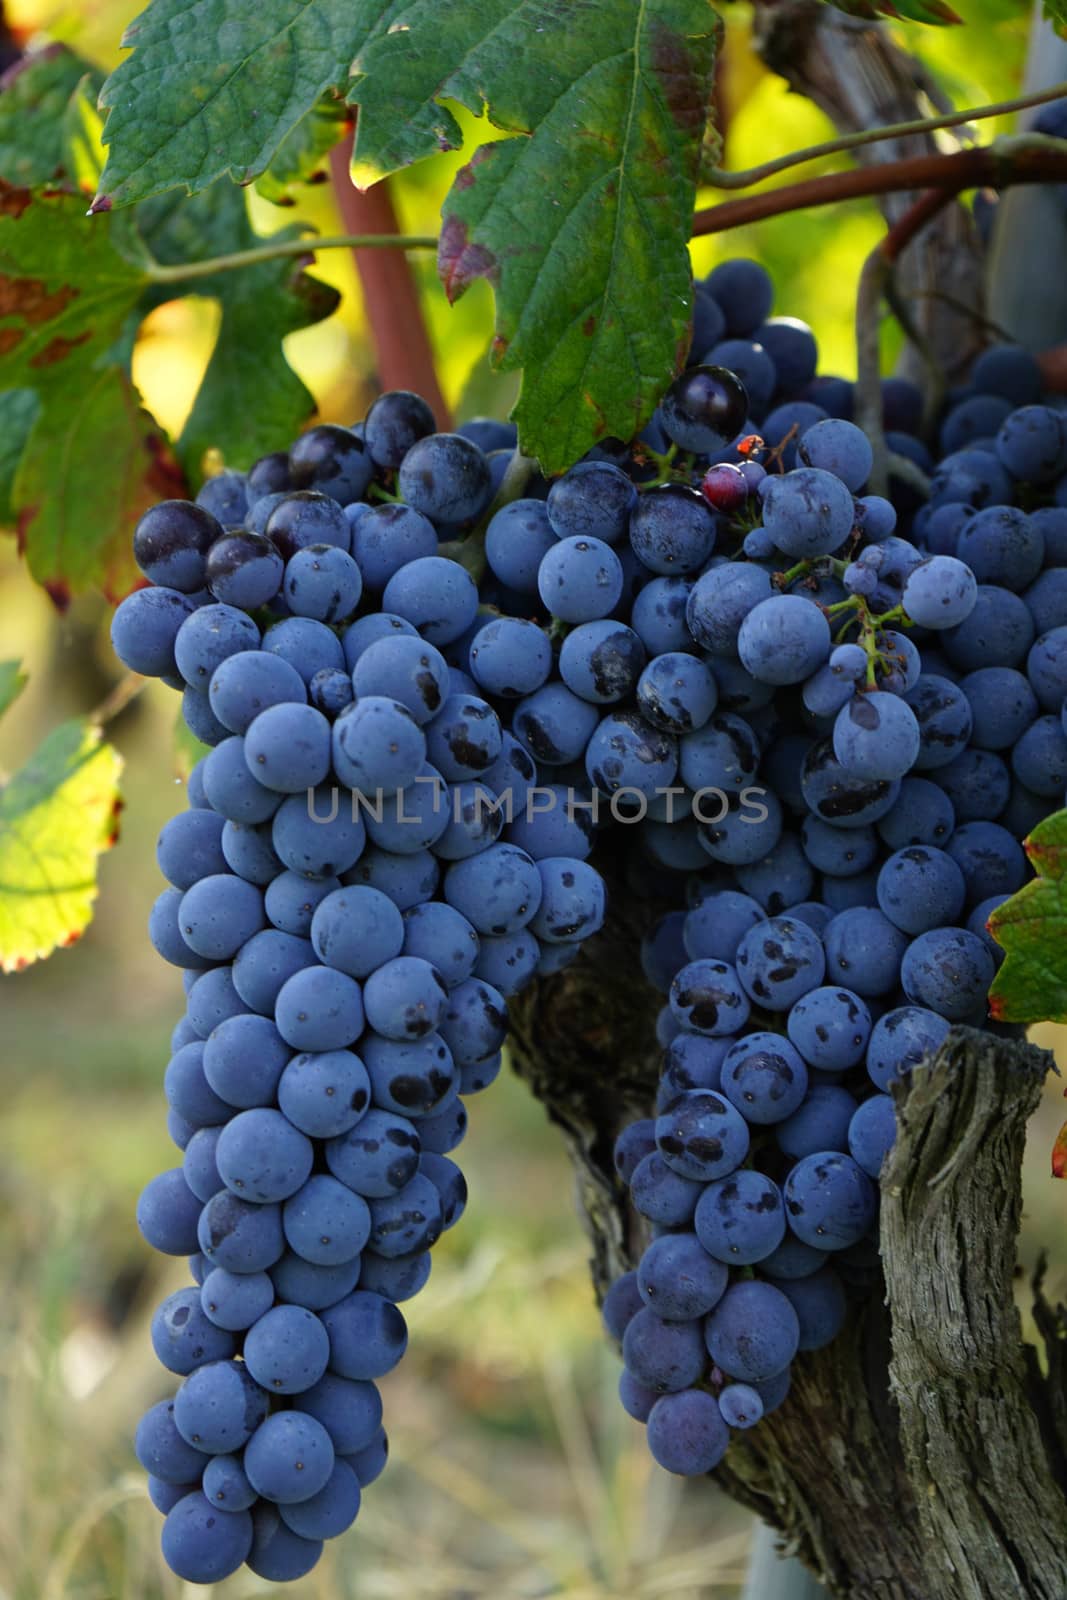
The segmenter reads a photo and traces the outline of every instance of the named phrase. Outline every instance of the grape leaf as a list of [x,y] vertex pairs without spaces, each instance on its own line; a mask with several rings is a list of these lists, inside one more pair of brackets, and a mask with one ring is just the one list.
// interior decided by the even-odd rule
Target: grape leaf
[[263,0],[251,7],[234,0],[155,0],[126,30],[122,43],[133,51],[108,78],[99,101],[109,112],[103,136],[110,149],[95,204],[99,210],[122,205],[180,186],[195,194],[226,174],[242,184],[261,174],[292,130],[330,88],[343,88],[357,43],[390,6],[390,0]]
[[0,971],[19,971],[58,948],[75,943],[89,923],[97,891],[96,870],[98,854],[115,842],[120,801],[118,784],[122,761],[112,746],[101,741],[99,730],[81,719],[62,724],[47,737],[23,769],[0,788]]
[[[313,397],[286,361],[281,341],[290,333],[331,315],[340,298],[334,289],[307,274],[299,260],[282,258],[196,281],[197,292],[218,298],[222,313],[220,330],[205,376],[176,448],[188,477],[196,485],[202,480],[202,459],[208,448],[220,451],[227,464],[241,469],[299,432],[314,410]],[[243,192],[227,183],[188,200],[171,193],[138,207],[139,225],[155,259],[165,263],[211,257],[249,248],[261,242],[250,226]],[[279,239],[295,236],[296,229],[285,229],[271,237]]]
[[1039,823],[1024,844],[1038,876],[995,910],[989,922],[990,930],[1007,953],[990,993],[990,1012],[999,1020],[1024,1023],[1067,1020],[1067,811],[1061,811]]
[[12,478],[11,506],[30,571],[61,607],[74,594],[99,582],[112,595],[124,594],[136,576],[128,549],[130,519],[153,500],[178,489],[179,482],[158,429],[143,410],[128,378],[109,356],[147,282],[144,270],[131,256],[129,228],[106,220],[103,229],[85,219],[83,197],[54,190],[32,191],[0,183],[0,384],[5,389],[34,391],[39,407]]
[[22,56],[3,76],[0,98],[0,171],[9,183],[24,186],[65,183],[73,185],[78,177],[70,152],[69,129],[65,122],[72,99],[84,80],[97,92],[104,75],[93,71],[86,60],[64,45],[55,43],[42,50]]
[[22,672],[19,661],[0,661],[0,717],[11,706],[21,693],[27,683],[27,676]]
[[351,114],[341,100],[326,96],[310,109],[282,140],[267,169],[257,181],[255,186],[258,193],[271,202],[282,206],[296,204],[295,187],[327,176],[323,167],[329,151],[339,142],[351,124]]
[[1062,33],[1067,32],[1067,0],[1043,0],[1043,15]]
[[[482,147],[457,176],[445,206],[438,265],[447,292],[454,301],[477,277],[488,277],[496,287],[496,364],[501,371],[523,368],[523,385],[515,413],[523,448],[548,472],[561,471],[604,434],[631,437],[644,423],[683,357],[688,339],[691,291],[687,238],[701,156],[715,49],[714,16],[703,0],[635,5],[573,4],[565,13],[549,3],[535,8],[539,23],[522,47],[525,71],[504,77],[532,20],[522,6],[483,43],[470,41],[462,68],[435,89],[471,106],[489,96],[495,119],[533,132]],[[423,111],[404,117],[401,91],[423,92],[429,71],[405,73],[403,58],[426,1],[405,8],[412,30],[380,38],[356,60],[369,77],[356,85],[360,106],[354,167],[358,175],[420,152],[429,133]],[[451,114],[436,105],[438,141],[451,140]],[[450,7],[451,26],[478,3]]]
[[[14,508],[14,481],[17,467],[39,409],[39,401],[34,391],[26,389],[5,389],[0,392],[0,527],[6,531],[14,530],[17,520]],[[0,357],[0,373],[3,365]]]

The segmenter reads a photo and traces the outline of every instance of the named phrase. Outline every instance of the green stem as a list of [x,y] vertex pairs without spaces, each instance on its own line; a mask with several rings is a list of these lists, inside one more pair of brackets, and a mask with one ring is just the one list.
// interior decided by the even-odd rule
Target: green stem
[[281,240],[199,261],[165,264],[149,259],[145,266],[149,281],[162,284],[179,283],[213,276],[218,273],[236,270],[280,258],[306,256],[325,249],[360,248],[437,249],[437,236],[423,235],[353,234],[321,237],[310,235],[304,238]]
[[927,118],[862,130],[798,150],[753,167],[734,172],[713,168],[706,181],[709,185],[724,190],[732,190],[750,187],[781,172],[822,157],[846,152],[878,142],[932,132],[1022,110],[1067,96],[1067,82],[1051,88],[1014,99]]

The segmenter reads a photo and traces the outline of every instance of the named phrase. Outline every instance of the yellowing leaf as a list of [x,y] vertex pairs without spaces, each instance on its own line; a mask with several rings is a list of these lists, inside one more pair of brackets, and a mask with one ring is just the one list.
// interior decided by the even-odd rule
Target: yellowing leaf
[[21,770],[0,789],[0,970],[19,971],[60,947],[74,944],[89,923],[97,891],[97,858],[116,838],[120,802],[118,783],[122,762],[114,747],[101,741],[100,732],[81,718],[63,724],[48,736]]
[[22,672],[18,661],[6,660],[0,662],[0,716],[4,713],[21,693],[27,681],[26,675]]

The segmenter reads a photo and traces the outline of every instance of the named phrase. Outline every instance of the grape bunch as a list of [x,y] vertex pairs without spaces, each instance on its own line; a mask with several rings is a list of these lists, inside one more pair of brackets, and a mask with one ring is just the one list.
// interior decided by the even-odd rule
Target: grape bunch
[[891,466],[887,496],[867,492],[873,449],[851,419],[852,385],[818,371],[815,336],[798,320],[771,316],[773,289],[762,267],[736,259],[695,286],[692,358],[636,441],[604,440],[551,484],[517,455],[514,428],[482,418],[444,435],[416,395],[385,393],[356,427],[319,426],[249,470],[208,479],[196,502],[163,502],[139,523],[134,550],[147,582],[117,608],[112,637],[121,660],[179,690],[186,724],[210,750],[189,776],[189,809],[162,830],[158,861],[168,884],[149,918],[152,943],[184,973],[188,999],[164,1081],[181,1165],[150,1183],[138,1209],[142,1233],[157,1249],[189,1256],[194,1282],[159,1308],[152,1339],[181,1388],[149,1412],[137,1436],[172,1567],[187,1580],[213,1582],[246,1561],[263,1578],[299,1578],[352,1519],[386,1456],[377,1384],[405,1351],[403,1303],[426,1282],[432,1243],[463,1211],[464,1179],[451,1157],[466,1129],[465,1097],[488,1087],[500,1068],[508,999],[563,970],[603,924],[608,841],[628,895],[649,906],[644,975],[666,998],[656,1027],[665,1056],[653,1115],[621,1131],[616,1166],[648,1235],[639,1265],[608,1292],[604,1320],[623,1348],[622,1398],[662,1465],[687,1475],[712,1470],[731,1438],[784,1401],[794,1356],[830,1341],[876,1264],[877,1178],[895,1128],[889,1087],[960,1023],[982,1028],[999,952],[985,924],[1028,875],[1021,841],[1067,788],[1067,415],[1045,399],[1034,359],[1007,345],[986,351],[941,418],[936,464],[921,436],[921,395],[898,379],[882,387]]
[[[600,875],[561,842],[534,855],[502,834],[511,792],[534,782],[535,765],[473,680],[442,654],[471,629],[480,605],[474,580],[439,550],[438,521],[471,519],[491,494],[491,465],[475,443],[436,435],[415,396],[385,396],[368,418],[364,440],[342,429],[318,429],[242,478],[212,479],[199,503],[167,502],[148,512],[135,533],[135,555],[151,584],[123,601],[114,618],[114,646],[126,664],[181,688],[186,723],[211,749],[189,776],[189,809],[165,824],[157,849],[166,887],[152,909],[148,932],[160,956],[182,969],[188,999],[164,1078],[171,1134],[182,1162],[148,1183],[137,1208],[142,1235],[161,1252],[189,1256],[193,1283],[166,1298],[152,1321],[154,1350],[181,1386],[143,1417],[135,1444],[163,1523],[163,1555],[183,1579],[210,1584],[246,1563],[264,1579],[297,1580],[358,1514],[362,1490],[383,1470],[387,1448],[378,1383],[404,1356],[408,1334],[401,1306],[427,1282],[433,1242],[463,1214],[467,1188],[452,1155],[467,1130],[466,1101],[499,1073],[509,995],[532,973],[562,968],[604,916]],[[399,448],[408,504],[356,500]]]

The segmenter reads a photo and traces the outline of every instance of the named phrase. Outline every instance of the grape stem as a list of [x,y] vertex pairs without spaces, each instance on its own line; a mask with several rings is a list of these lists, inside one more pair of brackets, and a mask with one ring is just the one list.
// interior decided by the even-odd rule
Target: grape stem
[[145,263],[146,275],[151,282],[164,285],[200,279],[286,257],[308,257],[320,250],[344,248],[388,248],[408,250],[437,249],[438,240],[435,235],[352,234],[318,237],[311,235],[298,239],[285,239],[203,260],[165,264],[150,258]]
[[149,679],[135,672],[131,671],[124,674],[104,698],[88,715],[87,719],[91,726],[100,729],[113,720],[140,694]]
[[713,168],[706,175],[707,185],[722,190],[749,188],[781,172],[819,158],[846,152],[880,142],[928,133],[1019,111],[1067,96],[1067,81],[1042,91],[1013,99],[926,118],[879,126],[817,143],[752,167],[735,171]]
[[775,216],[851,199],[930,188],[944,191],[950,199],[964,190],[983,187],[1003,188],[1022,183],[1061,181],[1067,180],[1067,152],[1062,141],[1040,135],[1018,135],[996,140],[989,145],[946,154],[922,155],[874,166],[815,177],[699,210],[693,216],[692,237],[708,236]]

